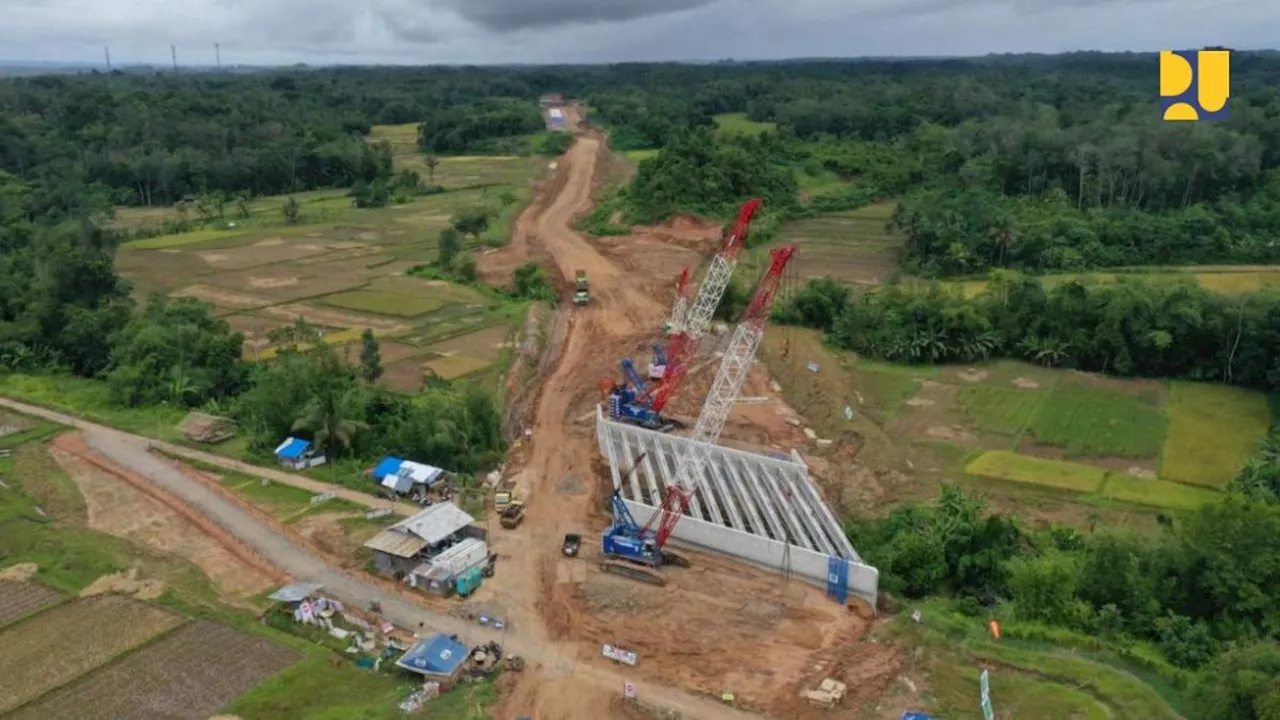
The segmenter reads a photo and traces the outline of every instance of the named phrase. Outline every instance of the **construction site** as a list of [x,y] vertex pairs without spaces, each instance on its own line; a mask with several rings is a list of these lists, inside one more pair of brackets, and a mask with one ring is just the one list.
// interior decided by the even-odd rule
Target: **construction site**
[[[532,720],[810,718],[899,717],[903,703],[883,698],[912,685],[903,649],[868,639],[877,618],[878,574],[850,543],[805,454],[818,442],[755,357],[769,328],[772,307],[788,293],[788,266],[804,249],[785,244],[773,250],[766,268],[737,272],[752,288],[746,309],[735,323],[712,322],[714,313],[734,277],[761,201],[748,198],[728,227],[686,217],[624,237],[588,238],[570,229],[599,194],[608,151],[604,136],[583,124],[579,105],[565,104],[561,116],[575,140],[534,189],[532,203],[518,215],[510,244],[478,257],[482,277],[511,277],[511,269],[532,260],[550,272],[562,298],[527,318],[507,383],[506,431],[512,446],[500,471],[490,474],[492,505],[471,514],[452,504],[439,468],[391,456],[367,472],[384,497],[307,477],[306,442],[289,437],[275,449],[280,468],[268,468],[116,430],[45,408],[0,398],[5,408],[78,429],[51,442],[51,452],[86,498],[88,522],[98,530],[177,552],[203,569],[229,604],[242,605],[278,586],[260,620],[326,640],[375,671],[384,660],[423,684],[400,707],[414,713],[468,678],[492,679],[498,698],[489,717]],[[70,694],[47,692],[63,681],[23,659],[30,692],[6,702],[80,707],[125,669],[89,675]],[[211,669],[204,717],[297,656],[262,652],[262,660],[240,679]],[[185,438],[231,433],[226,418],[192,415],[179,429]],[[112,581],[136,586],[140,602],[161,596],[163,582],[136,579],[137,567]],[[135,654],[149,668],[164,668],[165,654]],[[117,654],[146,638],[123,636],[108,650]],[[173,642],[195,651],[200,635],[182,632]],[[39,601],[29,588],[8,590]],[[53,716],[34,704],[31,717]]]
[[[903,670],[902,650],[864,639],[875,621],[878,571],[861,561],[802,458],[811,441],[755,360],[776,298],[786,292],[787,264],[804,248],[776,247],[767,270],[753,281],[750,303],[736,326],[712,323],[712,316],[732,278],[760,201],[748,199],[729,227],[687,220],[624,237],[589,239],[571,230],[573,220],[590,210],[607,150],[603,137],[581,126],[576,107],[565,109],[577,139],[520,217],[510,245],[481,258],[482,271],[490,273],[533,259],[554,272],[565,296],[546,333],[546,345],[527,376],[508,383],[537,383],[523,407],[511,408],[524,427],[503,471],[500,488],[522,502],[522,520],[490,535],[502,569],[477,592],[472,602],[503,614],[515,632],[527,633],[554,648],[555,662],[538,664],[508,687],[496,716],[562,718],[645,717],[618,705],[618,689],[580,682],[605,663],[621,664],[637,703],[678,710],[671,692],[679,690],[720,699],[724,717],[742,717],[743,709],[778,717],[868,717],[864,702],[879,697]],[[683,717],[716,717],[707,707]],[[590,299],[573,297],[590,280]],[[747,391],[753,402],[736,402]]]

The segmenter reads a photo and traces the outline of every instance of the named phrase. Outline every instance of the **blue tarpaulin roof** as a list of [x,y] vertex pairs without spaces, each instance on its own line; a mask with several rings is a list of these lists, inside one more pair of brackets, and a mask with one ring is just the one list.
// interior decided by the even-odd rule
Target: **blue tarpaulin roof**
[[276,448],[275,453],[277,457],[289,460],[299,460],[310,446],[309,442],[301,439],[289,437]]
[[938,718],[922,713],[910,711],[906,711],[902,716],[901,720],[941,720]]
[[404,460],[391,456],[386,456],[381,459],[374,468],[372,472],[373,478],[380,481],[385,477],[389,475],[395,475],[399,470]]
[[467,659],[469,652],[467,648],[447,635],[441,633],[418,641],[396,662],[398,666],[410,671],[425,674],[447,676],[452,675]]

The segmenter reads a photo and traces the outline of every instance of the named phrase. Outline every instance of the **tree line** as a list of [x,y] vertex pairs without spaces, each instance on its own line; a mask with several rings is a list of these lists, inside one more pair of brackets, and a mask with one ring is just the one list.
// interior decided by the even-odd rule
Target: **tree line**
[[[883,589],[903,597],[950,596],[959,612],[979,619],[994,616],[1018,621],[1027,633],[1046,626],[1043,637],[1055,638],[1052,627],[1074,631],[1158,673],[1164,681],[1183,692],[1202,720],[1273,720],[1280,708],[1280,533],[1275,437],[1234,483],[1225,499],[1175,519],[1161,516],[1161,532],[1154,538],[1093,527],[1085,533],[1066,526],[1030,531],[1014,516],[988,512],[982,499],[945,484],[934,503],[902,505],[883,519],[852,521],[846,530],[868,561],[881,570]],[[1257,480],[1258,474],[1271,478],[1263,490]]]
[[1129,376],[1165,377],[1229,383],[1266,391],[1280,390],[1280,294],[1264,292],[1232,297],[1206,291],[1192,281],[1119,275],[1114,283],[1090,283],[1086,277],[1049,286],[1034,277],[1010,271],[993,271],[983,291],[969,295],[959,286],[927,281],[902,281],[872,291],[857,292],[829,278],[809,280],[776,315],[781,321],[822,329],[833,345],[886,361],[917,364],[975,362],[1002,356],[1048,366]]
[[[311,438],[333,455],[366,457],[393,451],[457,471],[472,471],[496,463],[504,449],[497,400],[491,389],[435,382],[414,399],[373,386],[376,349],[362,358],[365,382],[360,381],[361,370],[324,343],[312,329],[296,328],[291,341],[311,346],[304,350],[285,350],[273,362],[253,363],[242,360],[244,338],[201,302],[153,295],[140,309],[133,298],[131,283],[115,272],[116,239],[88,219],[44,214],[35,222],[24,209],[39,201],[28,185],[9,177],[0,191],[0,317],[0,372],[61,372],[105,381],[112,401],[126,407],[165,405],[180,408],[202,408],[237,418],[257,449],[267,450],[291,433]],[[463,218],[466,230],[480,221]]]
[[[1165,123],[1158,116],[1152,88],[1156,56],[1084,54],[1043,58],[797,65],[755,65],[726,69],[697,89],[681,86],[682,72],[658,73],[671,87],[646,91],[623,87],[587,95],[594,116],[626,147],[660,148],[659,156],[645,162],[620,203],[634,222],[651,222],[682,211],[726,216],[725,192],[769,197],[768,211],[783,219],[852,208],[882,198],[902,199],[892,226],[905,236],[904,267],[914,273],[943,276],[980,274],[995,267],[1037,272],[1126,266],[1280,262],[1280,246],[1271,240],[1280,229],[1280,93],[1268,79],[1280,68],[1280,57],[1238,53],[1233,68],[1232,118],[1222,123]],[[754,120],[776,123],[777,130],[759,139],[708,135],[709,112],[745,111]],[[804,188],[826,171],[847,184],[842,190],[811,193]]]

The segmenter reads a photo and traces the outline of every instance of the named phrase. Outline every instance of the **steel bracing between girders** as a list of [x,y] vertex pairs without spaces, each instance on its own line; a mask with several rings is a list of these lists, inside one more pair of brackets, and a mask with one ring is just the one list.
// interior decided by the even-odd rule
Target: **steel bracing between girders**
[[[843,534],[843,530],[808,478],[807,469],[802,463],[749,453],[719,446],[702,446],[700,454],[706,459],[695,482],[698,489],[687,513],[692,517],[817,552],[857,560],[859,556]],[[600,446],[610,463],[615,485],[630,499],[654,506],[674,480],[674,470],[680,456],[694,440],[606,420],[601,416]],[[639,453],[648,453],[630,480],[625,476]]]

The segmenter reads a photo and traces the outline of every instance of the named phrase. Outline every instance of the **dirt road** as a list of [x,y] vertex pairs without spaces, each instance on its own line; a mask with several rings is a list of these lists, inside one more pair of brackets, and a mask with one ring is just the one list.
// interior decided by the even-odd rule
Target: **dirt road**
[[[600,643],[612,643],[641,653],[634,677],[713,695],[730,688],[744,701],[788,717],[807,717],[813,710],[796,705],[799,690],[846,666],[849,652],[874,658],[877,678],[893,677],[896,651],[859,642],[870,625],[871,613],[843,609],[824,599],[821,592],[798,584],[784,587],[778,576],[720,558],[694,555],[694,570],[672,573],[667,587],[661,590],[610,577],[597,570],[598,535],[608,519],[599,507],[609,490],[599,485],[593,421],[588,420],[600,376],[616,376],[619,358],[644,352],[660,330],[678,269],[656,262],[682,250],[633,236],[610,243],[589,241],[571,230],[574,219],[591,208],[591,193],[604,148],[598,136],[586,132],[561,159],[548,187],[555,195],[530,208],[517,223],[529,256],[557,270],[566,282],[580,269],[590,277],[592,297],[588,306],[571,308],[569,326],[556,363],[542,380],[533,420],[531,446],[513,457],[507,470],[526,491],[526,521],[514,531],[497,530],[490,543],[500,554],[513,559],[479,591],[559,652],[570,680],[595,671]],[[559,720],[596,720],[609,699],[598,696],[575,707],[558,706],[568,687],[543,675],[522,678],[499,711],[542,707]],[[581,558],[573,561],[559,556],[560,539],[566,532],[583,532],[588,539]],[[695,413],[702,396],[689,398]]]

